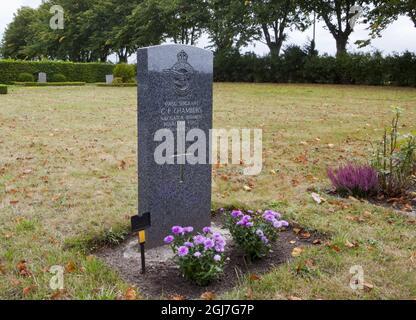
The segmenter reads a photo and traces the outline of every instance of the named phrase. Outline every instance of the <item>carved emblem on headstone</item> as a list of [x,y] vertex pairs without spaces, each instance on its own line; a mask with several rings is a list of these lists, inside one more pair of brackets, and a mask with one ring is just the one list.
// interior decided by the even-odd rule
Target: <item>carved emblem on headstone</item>
[[185,96],[189,94],[191,88],[191,84],[194,72],[194,68],[188,63],[188,54],[182,50],[177,54],[178,61],[169,69],[163,70],[169,74],[174,86],[176,93],[180,96]]

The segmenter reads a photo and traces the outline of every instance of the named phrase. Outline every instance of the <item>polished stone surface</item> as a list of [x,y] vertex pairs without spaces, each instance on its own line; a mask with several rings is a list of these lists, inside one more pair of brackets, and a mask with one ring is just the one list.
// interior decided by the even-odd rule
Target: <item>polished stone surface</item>
[[[173,225],[193,226],[197,231],[210,224],[211,198],[211,167],[209,163],[208,140],[206,145],[206,163],[193,165],[187,163],[181,164],[187,159],[186,150],[194,141],[189,141],[183,146],[175,140],[173,164],[157,165],[154,156],[155,150],[161,143],[154,140],[155,133],[161,129],[171,129],[175,136],[188,133],[190,129],[197,128],[202,129],[208,139],[209,131],[212,127],[212,94],[213,72],[213,53],[209,51],[189,46],[179,45],[163,45],[138,50],[138,145],[139,203],[139,213],[151,212],[152,220],[152,225],[147,234],[147,246],[152,247],[162,246],[164,237],[169,234]],[[178,130],[178,122],[185,122],[184,130]]]

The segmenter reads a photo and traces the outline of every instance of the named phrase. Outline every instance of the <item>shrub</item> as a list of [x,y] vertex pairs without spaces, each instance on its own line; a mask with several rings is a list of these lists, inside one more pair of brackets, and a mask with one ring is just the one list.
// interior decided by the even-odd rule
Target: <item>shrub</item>
[[66,77],[66,81],[73,82],[81,82],[94,83],[104,81],[107,74],[112,74],[115,65],[104,63],[78,63],[58,61],[49,61],[45,60],[41,61],[26,61],[4,60],[0,60],[0,83],[10,84],[17,81],[22,82],[33,82],[37,79],[31,79],[27,81],[20,81],[18,78],[19,74],[23,73],[36,74],[40,72],[46,72],[49,78],[55,74],[61,74]]
[[13,84],[29,87],[43,87],[62,86],[85,86],[86,83],[84,82],[50,82],[46,83],[30,82],[16,82]]
[[5,85],[0,84],[0,94],[7,94],[8,92],[8,87]]
[[126,83],[131,81],[134,80],[135,74],[136,76],[136,71],[134,65],[124,64],[126,63],[122,63],[115,66],[113,74],[115,78],[121,78],[123,83]]
[[210,227],[203,228],[203,233],[192,237],[193,227],[184,227],[176,226],[172,228],[172,235],[167,236],[164,240],[166,244],[170,244],[175,255],[175,260],[178,265],[180,270],[185,277],[199,285],[203,286],[208,284],[222,273],[225,261],[224,253],[226,243],[223,237],[218,233],[213,233]]
[[123,79],[120,77],[115,77],[113,80],[112,84],[115,85],[122,85],[123,83]]
[[35,80],[35,78],[32,74],[28,73],[20,73],[18,77],[18,81],[21,82],[34,82]]
[[378,145],[375,151],[372,162],[373,166],[377,169],[380,177],[380,186],[383,193],[389,196],[397,196],[404,193],[415,183],[416,167],[416,135],[409,134],[401,136],[398,130],[401,112],[400,108],[396,108],[394,117],[390,129],[385,129],[382,141]]
[[351,163],[340,167],[336,170],[328,169],[328,176],[336,190],[336,192],[343,196],[367,197],[376,194],[378,190],[378,183],[379,183],[377,171],[372,167],[368,165],[359,165]]
[[251,213],[245,214],[239,210],[235,210],[228,216],[227,225],[234,240],[250,259],[253,260],[265,257],[271,251],[271,244],[278,239],[278,230],[289,225],[286,221],[281,220],[281,214],[270,210],[268,210],[261,214],[260,212],[256,214]]
[[60,73],[52,75],[51,80],[51,82],[60,82],[62,83],[67,81],[67,80],[66,76]]

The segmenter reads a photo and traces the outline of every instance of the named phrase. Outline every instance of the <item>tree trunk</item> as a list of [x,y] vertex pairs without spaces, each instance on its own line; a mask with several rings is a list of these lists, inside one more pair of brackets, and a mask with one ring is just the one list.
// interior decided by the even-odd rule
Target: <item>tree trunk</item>
[[282,46],[283,42],[280,38],[277,42],[272,42],[268,44],[270,51],[272,57],[278,57],[280,53]]
[[344,35],[340,35],[337,37],[336,38],[337,56],[344,54],[347,52],[348,37],[345,37]]

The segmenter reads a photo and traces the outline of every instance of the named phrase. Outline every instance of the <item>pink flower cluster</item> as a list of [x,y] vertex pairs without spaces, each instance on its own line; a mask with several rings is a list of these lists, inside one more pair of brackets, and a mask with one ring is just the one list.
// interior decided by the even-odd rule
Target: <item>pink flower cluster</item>
[[240,226],[249,228],[254,226],[254,224],[252,221],[252,217],[248,215],[244,215],[241,210],[234,210],[233,212],[232,210],[231,216],[234,218],[240,218],[240,219],[236,224]]
[[[179,257],[183,257],[187,256],[191,254],[195,257],[198,258],[202,257],[205,253],[216,253],[213,257],[214,261],[218,262],[222,260],[221,254],[225,252],[226,241],[221,234],[212,231],[211,227],[204,227],[203,230],[203,234],[199,234],[191,238],[184,242],[177,248],[176,253]],[[170,235],[165,238],[164,241],[167,244],[171,244],[175,242],[176,238],[181,242],[180,238],[181,240],[187,234],[192,233],[194,229],[192,227],[188,227],[184,228],[179,226],[172,227],[172,233],[175,235]]]
[[289,223],[287,221],[281,220],[281,214],[277,212],[271,210],[267,210],[263,213],[262,217],[267,221],[273,224],[273,227],[277,229],[284,227],[288,227],[289,225]]

